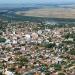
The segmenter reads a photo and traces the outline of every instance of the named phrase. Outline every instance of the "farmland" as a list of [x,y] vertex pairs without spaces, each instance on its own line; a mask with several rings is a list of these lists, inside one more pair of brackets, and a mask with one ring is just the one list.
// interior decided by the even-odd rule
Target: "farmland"
[[40,17],[44,17],[53,18],[68,18],[75,19],[75,8],[66,8],[68,9],[64,8],[42,8],[38,9],[35,9],[27,11],[20,11],[16,12],[17,15],[26,16]]

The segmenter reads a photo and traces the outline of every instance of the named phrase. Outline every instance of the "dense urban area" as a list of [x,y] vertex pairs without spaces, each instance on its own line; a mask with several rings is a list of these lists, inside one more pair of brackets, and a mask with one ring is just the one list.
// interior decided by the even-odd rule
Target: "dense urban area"
[[45,22],[41,23],[26,21],[20,22],[22,21],[16,22],[11,22],[0,20],[0,75],[75,75],[75,25],[73,24],[63,24],[63,25],[52,23],[54,22]]

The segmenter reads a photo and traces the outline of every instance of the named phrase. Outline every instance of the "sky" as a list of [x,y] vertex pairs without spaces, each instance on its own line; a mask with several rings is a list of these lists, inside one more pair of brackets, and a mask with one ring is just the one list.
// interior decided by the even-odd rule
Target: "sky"
[[23,4],[28,3],[75,3],[75,0],[0,0],[0,4],[6,3],[10,3],[8,4],[13,3],[19,3],[17,4],[25,3]]

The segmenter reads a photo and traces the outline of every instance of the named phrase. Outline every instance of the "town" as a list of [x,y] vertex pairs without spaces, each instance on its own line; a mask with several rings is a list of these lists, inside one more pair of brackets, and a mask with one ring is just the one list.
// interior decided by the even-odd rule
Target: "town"
[[71,25],[65,24],[61,25],[53,23],[41,23],[25,21],[21,22],[13,22],[9,23],[6,21],[1,21],[0,19],[0,75],[75,75],[75,25]]

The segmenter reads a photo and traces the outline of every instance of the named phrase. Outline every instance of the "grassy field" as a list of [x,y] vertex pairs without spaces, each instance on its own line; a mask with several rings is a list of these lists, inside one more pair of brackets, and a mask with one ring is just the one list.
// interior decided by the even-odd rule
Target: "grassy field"
[[17,15],[28,16],[40,17],[44,17],[57,18],[71,18],[75,19],[75,9],[69,8],[43,8],[39,9],[34,9],[27,11],[20,11],[16,12]]

